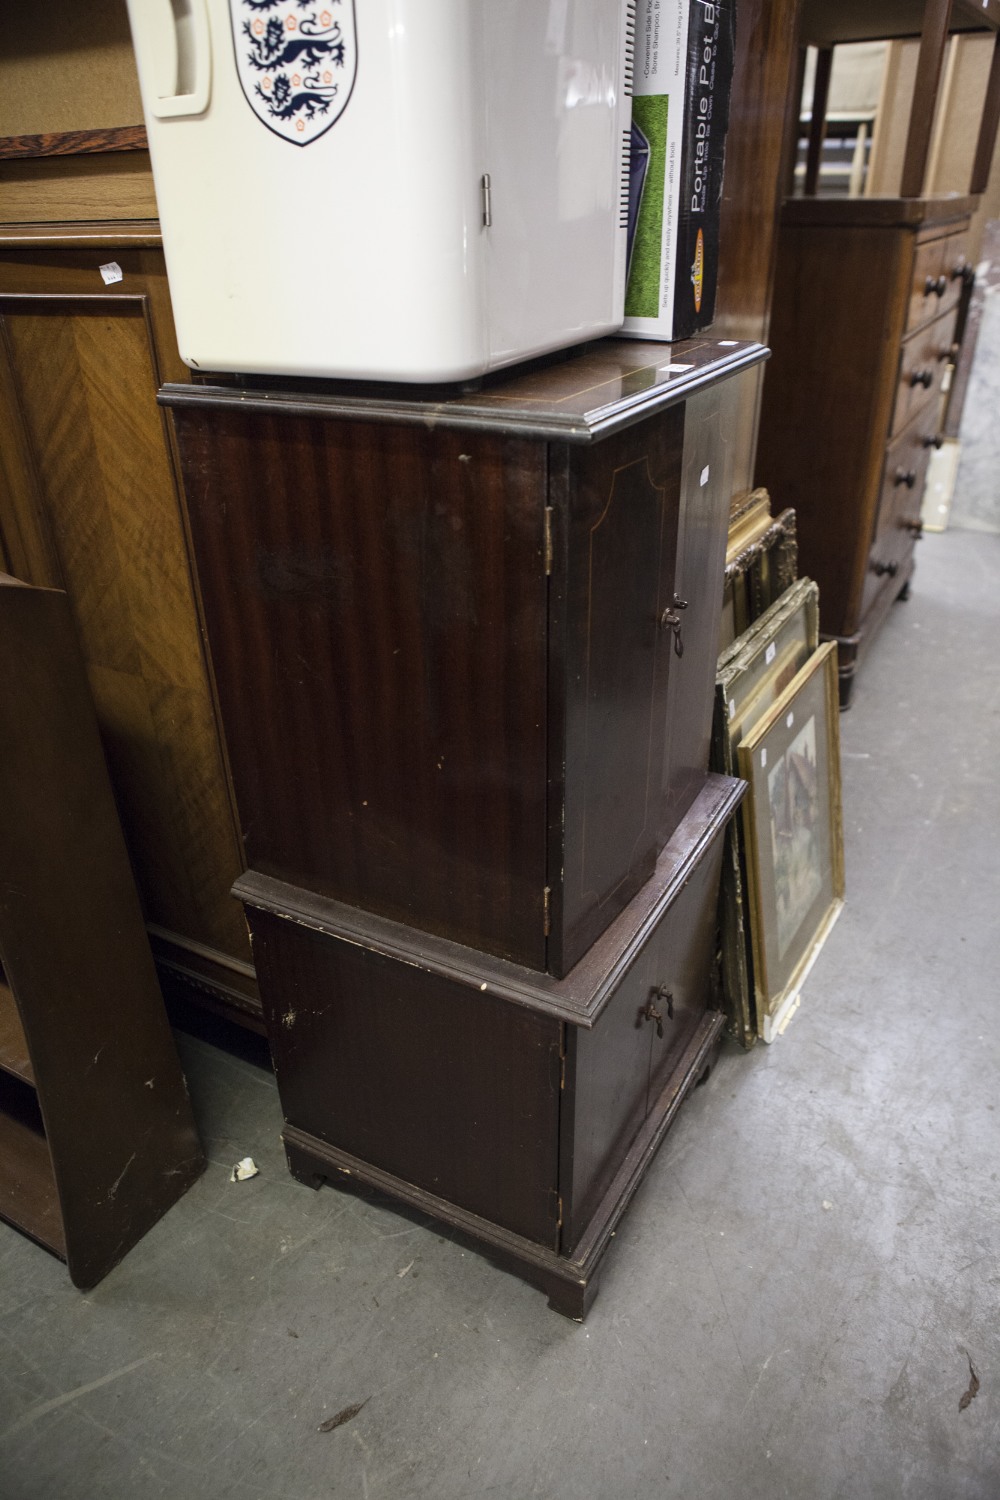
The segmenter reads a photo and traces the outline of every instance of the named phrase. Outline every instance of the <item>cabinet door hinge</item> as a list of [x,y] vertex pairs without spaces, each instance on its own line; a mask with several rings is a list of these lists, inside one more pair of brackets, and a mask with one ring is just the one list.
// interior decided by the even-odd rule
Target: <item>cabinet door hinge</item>
[[544,542],[543,546],[544,558],[544,571],[547,576],[552,575],[553,565],[553,507],[547,506],[544,511]]
[[551,935],[551,887],[545,886],[543,893],[543,933],[546,938]]
[[562,1226],[563,1220],[563,1201],[561,1196],[554,1189],[550,1191],[550,1211],[556,1220],[555,1227],[558,1231]]

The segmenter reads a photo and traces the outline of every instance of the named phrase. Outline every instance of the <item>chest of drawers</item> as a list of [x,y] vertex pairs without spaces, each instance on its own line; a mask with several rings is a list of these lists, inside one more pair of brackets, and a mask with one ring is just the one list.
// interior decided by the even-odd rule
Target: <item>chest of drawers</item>
[[712,985],[722,837],[741,787],[706,773],[737,410],[765,352],[758,344],[675,346],[609,342],[463,394],[442,397],[314,386],[165,387],[160,399],[173,408],[203,609],[249,868],[235,888],[247,911],[293,1171],[302,1179],[365,1182],[444,1219],[546,1289],[560,1310],[582,1315],[613,1226],[683,1095],[703,1071],[722,1024]]
[[848,705],[859,660],[894,602],[910,586],[929,451],[938,438],[943,378],[952,357],[958,306],[967,277],[966,240],[971,199],[829,199],[787,201],[783,212],[771,336],[774,354],[765,381],[756,477],[779,505],[797,509],[800,568],[819,583],[822,634],[838,641],[842,706]]

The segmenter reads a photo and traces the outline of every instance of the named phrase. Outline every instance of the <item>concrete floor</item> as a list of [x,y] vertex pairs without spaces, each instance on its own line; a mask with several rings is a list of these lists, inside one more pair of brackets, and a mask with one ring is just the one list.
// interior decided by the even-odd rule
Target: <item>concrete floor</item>
[[[896,607],[861,676],[851,712],[841,718],[849,902],[808,982],[802,1006],[783,1038],[746,1056],[732,1048],[682,1111],[620,1229],[586,1327],[549,1313],[542,1296],[435,1230],[369,1201],[295,1185],[284,1170],[277,1096],[267,1071],[198,1040],[180,1039],[211,1165],[197,1186],[92,1294],[78,1294],[59,1263],[0,1225],[0,1492],[6,1500],[142,1500],[150,1498],[285,1500],[564,1496],[701,1500],[995,1499],[1000,1493],[1000,1366],[997,1076],[1000,1069],[996,946],[1000,887],[1000,537],[953,532],[923,541],[912,601]],[[262,1170],[252,1182],[230,1184],[230,1165],[250,1153]],[[976,1400],[960,1412],[971,1357],[981,1384]],[[364,1401],[361,1412],[330,1432],[318,1430],[330,1416]]]

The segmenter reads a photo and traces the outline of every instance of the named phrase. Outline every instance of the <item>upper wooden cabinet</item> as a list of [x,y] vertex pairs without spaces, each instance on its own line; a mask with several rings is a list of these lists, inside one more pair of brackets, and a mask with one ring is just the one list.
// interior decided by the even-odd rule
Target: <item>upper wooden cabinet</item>
[[[881,0],[866,4],[804,0],[801,41],[819,46],[805,197],[787,199],[782,212],[772,343],[774,353],[765,385],[756,476],[778,505],[796,508],[802,569],[819,582],[821,632],[838,641],[842,705],[849,703],[858,661],[897,597],[905,596],[911,579],[930,446],[940,441],[943,377],[955,355],[960,302],[971,282],[967,236],[976,196],[924,196],[931,132],[949,30],[984,30],[1000,34],[1000,0]],[[921,37],[902,173],[902,193],[893,197],[815,197],[833,48],[840,42],[911,34]],[[986,185],[1000,113],[1000,42],[995,42],[971,172],[971,195]]]
[[[716,382],[760,361],[760,346],[688,344],[675,370],[669,346],[620,343],[470,395],[433,402],[380,400],[323,389],[296,395],[230,387],[169,386],[162,397],[173,407],[208,629],[249,864],[255,871],[542,970],[564,974],[651,875],[658,853],[703,782],[711,715],[711,672],[717,640],[733,457],[726,440],[741,381]],[[658,420],[633,425],[654,400],[666,406]],[[692,384],[687,438],[682,398]]]
[[[216,988],[218,998],[242,1012],[257,1012],[246,934],[239,907],[228,892],[243,864],[203,651],[168,425],[154,398],[161,378],[184,379],[187,372],[176,353],[162,256],[148,228],[112,226],[86,233],[61,229],[56,247],[34,230],[0,241],[0,544],[8,569],[27,583],[63,588],[69,596],[129,848],[157,955],[173,974]],[[122,280],[106,286],[99,267],[115,262]]]

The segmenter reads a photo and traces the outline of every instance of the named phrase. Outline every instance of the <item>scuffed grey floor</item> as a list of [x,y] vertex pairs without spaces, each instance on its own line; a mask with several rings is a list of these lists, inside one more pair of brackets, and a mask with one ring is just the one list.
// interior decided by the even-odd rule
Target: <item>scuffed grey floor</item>
[[[1000,538],[953,532],[923,541],[912,601],[898,606],[864,666],[851,712],[841,718],[849,902],[809,980],[800,1012],[773,1048],[726,1052],[707,1085],[686,1104],[619,1232],[586,1327],[549,1313],[543,1297],[441,1233],[379,1204],[294,1184],[283,1168],[276,1094],[268,1074],[201,1041],[180,1039],[211,1162],[207,1175],[107,1280],[87,1296],[73,1291],[60,1264],[0,1225],[0,1493],[8,1500],[145,1500],[257,1500],[579,1497],[736,1500],[994,1500],[1000,1493],[1000,1210],[998,1132],[1000,869]],[[261,1166],[258,1178],[233,1186],[228,1169],[247,1153]],[[324,1420],[363,1402],[355,1417],[324,1433]],[[971,1359],[981,1386],[963,1412]]]

